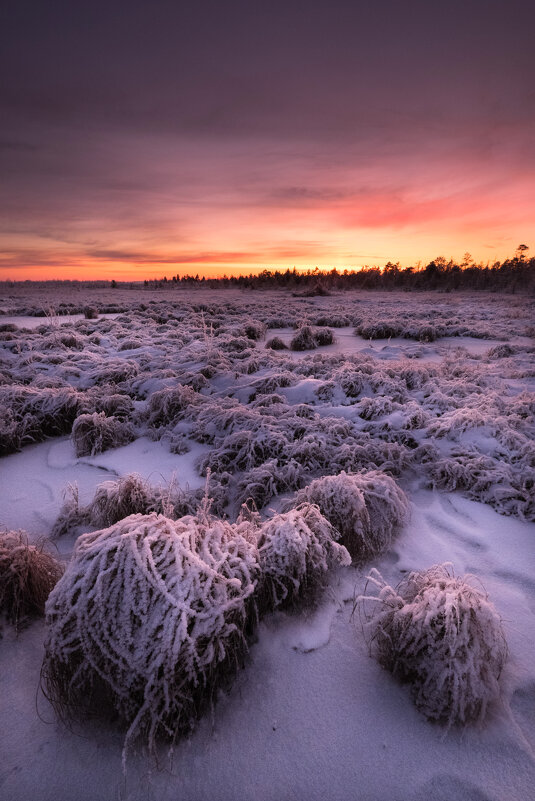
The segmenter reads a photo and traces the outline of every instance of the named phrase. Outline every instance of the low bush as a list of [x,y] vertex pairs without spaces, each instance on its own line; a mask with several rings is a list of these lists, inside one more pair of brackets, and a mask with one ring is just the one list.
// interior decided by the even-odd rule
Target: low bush
[[266,341],[265,347],[269,349],[278,350],[283,350],[288,349],[288,347],[283,340],[279,337],[273,337]]
[[51,591],[63,573],[63,566],[53,555],[46,550],[46,543],[43,539],[35,545],[29,544],[27,536],[23,532],[5,531],[0,533],[0,611],[17,627],[25,623],[28,618],[44,614],[45,604]]
[[235,526],[206,517],[186,517],[175,521],[155,515],[132,515],[112,527],[79,537],[71,562],[49,599],[46,608],[47,635],[41,676],[42,688],[60,717],[95,715],[116,717],[127,726],[124,758],[129,744],[140,736],[152,753],[160,737],[173,741],[180,735],[189,732],[201,713],[215,700],[218,687],[229,682],[246,652],[245,632],[251,600],[258,577],[258,565],[251,523]]
[[297,351],[312,350],[317,347],[317,342],[312,328],[307,325],[302,325],[292,339],[290,345],[291,350]]
[[387,585],[375,570],[369,578],[379,594],[373,596],[363,595],[359,600],[365,610],[365,630],[373,653],[381,665],[410,686],[415,705],[430,719],[451,725],[483,720],[489,707],[499,696],[499,680],[507,655],[507,647],[499,615],[483,590],[473,585],[474,576],[455,577],[450,564],[434,565],[427,570],[412,573],[395,588]]
[[104,412],[90,414],[83,414],[76,418],[72,430],[72,439],[77,457],[92,456],[106,450],[128,444],[136,437],[130,424],[113,416],[107,417]]
[[275,515],[261,526],[258,541],[259,562],[262,573],[259,595],[259,609],[263,613],[282,607],[294,606],[300,599],[312,597],[323,584],[328,570],[336,565],[348,565],[352,561],[347,550],[336,542],[338,534],[316,506],[306,503],[288,512]]
[[322,513],[340,534],[340,540],[350,553],[354,562],[361,562],[386,550],[401,527],[407,519],[409,506],[406,496],[391,477],[380,471],[370,471],[366,473],[348,474],[343,471],[337,475],[331,475],[316,479],[296,494],[294,504],[300,504],[305,502],[316,504]]
[[148,425],[152,428],[156,428],[177,422],[185,417],[190,410],[199,403],[199,397],[197,392],[189,387],[180,385],[170,388],[166,388],[155,392],[150,396],[148,404]]
[[267,327],[264,323],[260,322],[252,321],[247,321],[244,327],[244,333],[248,338],[256,341],[261,339],[265,336]]
[[315,341],[318,346],[325,346],[333,344],[335,342],[335,338],[334,334],[332,330],[328,328],[318,328],[314,333],[314,337]]

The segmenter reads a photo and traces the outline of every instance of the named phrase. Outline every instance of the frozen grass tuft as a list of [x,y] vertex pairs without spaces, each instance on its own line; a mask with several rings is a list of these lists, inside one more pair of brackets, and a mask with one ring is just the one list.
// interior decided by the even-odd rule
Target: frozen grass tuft
[[275,336],[267,340],[265,347],[268,349],[277,350],[287,350],[288,347],[283,340],[279,337]]
[[409,507],[406,496],[393,479],[380,471],[370,471],[366,473],[348,474],[343,471],[337,475],[325,476],[315,480],[297,493],[294,502],[298,504],[305,502],[316,504],[322,513],[340,534],[341,541],[350,553],[354,562],[361,562],[386,550],[399,530],[407,519]]
[[295,351],[313,350],[318,346],[312,328],[307,325],[303,325],[298,330],[298,331],[292,339],[290,344],[290,348]]
[[334,334],[332,330],[328,328],[318,328],[314,333],[314,338],[318,346],[325,346],[333,344],[335,342],[335,338]]
[[112,448],[116,448],[129,443],[136,437],[130,424],[119,419],[114,416],[107,417],[104,412],[90,414],[83,414],[76,418],[72,430],[72,439],[77,457],[92,456]]
[[167,388],[154,392],[150,397],[148,405],[148,425],[152,428],[156,428],[177,422],[185,417],[190,407],[194,406],[198,404],[198,393],[190,387],[178,384],[175,387]]
[[63,573],[63,565],[45,549],[47,543],[43,540],[35,545],[29,544],[27,536],[22,532],[6,531],[0,533],[0,610],[17,628],[25,623],[29,617],[44,615],[46,601],[51,591]]
[[97,486],[92,500],[85,506],[80,505],[77,485],[67,485],[64,494],[64,502],[52,529],[51,536],[53,540],[75,530],[91,526],[101,528],[108,527],[133,514],[147,514],[155,512],[176,520],[187,515],[195,514],[202,505],[204,495],[209,492],[212,498],[212,508],[220,513],[227,500],[223,487],[216,482],[212,476],[207,477],[207,485],[204,491],[200,489],[193,490],[181,487],[173,476],[168,483],[162,486],[152,485],[138,474],[130,473],[116,479],[105,481]]
[[382,666],[410,685],[414,702],[427,718],[451,725],[483,721],[490,705],[500,697],[499,679],[507,657],[507,647],[499,615],[483,590],[473,585],[474,576],[455,577],[450,564],[441,564],[419,572],[413,572],[395,588],[387,585],[377,571],[372,571],[367,586],[374,585],[378,594],[361,596],[358,600],[364,609],[365,627],[372,652]]
[[262,580],[259,595],[259,606],[262,613],[276,608],[291,606],[306,597],[313,597],[317,590],[323,586],[327,571],[333,566],[350,564],[351,558],[345,547],[340,545],[335,541],[339,535],[315,505],[306,503],[284,514],[277,514],[262,525],[258,539],[259,561],[262,572]]
[[79,537],[73,557],[46,605],[47,632],[41,686],[60,717],[67,718],[94,714],[116,717],[127,726],[124,755],[130,742],[140,737],[153,753],[159,738],[174,741],[179,735],[189,732],[206,707],[215,701],[218,687],[229,683],[246,652],[245,632],[250,604],[258,577],[258,563],[252,523],[242,522],[236,527],[203,514],[175,521],[154,514],[130,516],[114,526]]
[[149,484],[137,474],[132,473],[118,479],[102,482],[97,488],[89,509],[89,518],[92,525],[103,527],[107,527],[133,514],[145,514],[152,511],[151,507],[154,502]]

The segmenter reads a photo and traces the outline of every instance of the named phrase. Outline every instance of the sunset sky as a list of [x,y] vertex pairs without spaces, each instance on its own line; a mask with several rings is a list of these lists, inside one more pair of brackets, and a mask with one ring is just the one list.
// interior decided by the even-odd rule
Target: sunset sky
[[185,2],[19,0],[5,3],[1,21],[0,236],[0,279],[98,278],[139,279],[189,273],[204,275],[241,274],[268,268],[355,268],[398,260],[405,266],[441,255],[461,259],[466,250],[483,262],[509,257],[521,241],[535,249],[535,2],[454,1],[442,3],[381,0],[358,2],[192,0]]

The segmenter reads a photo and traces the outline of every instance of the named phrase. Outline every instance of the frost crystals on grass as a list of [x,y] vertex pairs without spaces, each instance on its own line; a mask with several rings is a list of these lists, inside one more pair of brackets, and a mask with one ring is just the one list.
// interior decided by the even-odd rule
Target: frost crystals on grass
[[128,725],[124,751],[140,735],[153,752],[159,736],[174,740],[178,735],[189,731],[206,706],[215,700],[217,688],[230,680],[246,651],[245,632],[249,602],[257,584],[258,570],[252,525],[244,522],[236,526],[202,515],[174,521],[155,514],[129,516],[112,527],[80,536],[65,574],[49,598],[46,609],[47,634],[41,681],[44,690],[60,717],[94,714],[116,716]]
[[451,725],[483,720],[490,704],[499,697],[499,678],[507,657],[507,647],[499,615],[483,590],[472,585],[474,576],[455,577],[450,564],[446,563],[418,572],[413,572],[395,588],[386,584],[379,573],[373,569],[366,588],[375,585],[378,595],[362,595],[358,600],[364,610],[364,628],[371,650],[381,665],[410,686],[415,705],[430,719]]
[[355,562],[363,561],[386,550],[408,516],[409,505],[406,496],[393,479],[380,471],[370,471],[366,473],[348,474],[343,471],[338,475],[326,476],[315,480],[296,494],[295,503],[309,502],[317,505],[321,512],[340,534],[341,542],[348,550]]

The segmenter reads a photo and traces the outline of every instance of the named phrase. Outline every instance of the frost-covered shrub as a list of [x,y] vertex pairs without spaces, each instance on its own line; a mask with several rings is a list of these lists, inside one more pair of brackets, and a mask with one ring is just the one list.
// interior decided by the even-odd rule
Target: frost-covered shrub
[[256,391],[256,394],[265,394],[273,392],[276,389],[280,387],[289,387],[296,383],[296,378],[294,374],[288,371],[284,371],[280,372],[274,372],[271,374],[255,381],[253,385]]
[[103,482],[97,486],[93,500],[88,508],[88,514],[91,525],[102,527],[108,527],[128,516],[139,513],[144,514],[154,510],[155,498],[154,492],[148,483],[136,473],[131,473],[117,479]]
[[14,417],[13,412],[9,408],[0,405],[0,456],[4,456],[19,450],[25,437],[24,420],[18,422]]
[[336,385],[334,381],[324,381],[315,389],[314,393],[320,402],[325,403],[331,403],[334,397],[336,389]]
[[277,393],[269,393],[257,396],[256,399],[249,404],[251,409],[266,409],[273,406],[283,405],[287,406],[287,401],[283,396]]
[[398,373],[401,379],[405,381],[408,390],[421,389],[430,379],[433,374],[433,370],[428,364],[427,366],[410,364],[403,364]]
[[436,328],[432,325],[425,325],[418,330],[416,338],[423,342],[432,342],[436,340],[439,335]]
[[535,520],[535,470],[528,465],[508,465],[503,461],[472,451],[459,450],[444,458],[440,458],[430,463],[426,472],[430,481],[430,486],[447,491],[462,490],[469,498],[491,505],[500,513],[506,515],[514,515],[529,521]]
[[177,422],[184,417],[191,408],[198,405],[199,401],[199,395],[191,388],[180,384],[171,388],[166,388],[155,392],[150,396],[148,404],[148,423],[150,427],[156,428]]
[[351,320],[349,316],[335,313],[326,313],[315,318],[314,323],[317,326],[328,326],[336,328],[346,327],[351,325]]
[[256,341],[262,339],[265,335],[267,326],[264,323],[255,321],[247,321],[244,327],[244,333],[248,338]]
[[153,514],[130,516],[112,527],[78,537],[71,563],[46,604],[47,633],[42,671],[42,686],[60,717],[93,713],[118,717],[127,727],[125,753],[129,743],[140,736],[152,751],[160,737],[172,740],[189,731],[207,706],[215,700],[218,687],[232,677],[244,654],[248,610],[258,577],[257,553],[249,523],[235,526],[203,516],[175,521]]
[[360,417],[366,420],[373,420],[379,418],[392,412],[394,408],[392,401],[389,397],[380,396],[369,398],[371,397],[364,398],[359,402],[358,409],[358,413]]
[[265,347],[269,349],[278,350],[285,350],[289,348],[284,341],[279,337],[273,337],[266,341]]
[[314,337],[315,341],[318,346],[325,346],[333,344],[335,342],[335,338],[334,334],[332,330],[328,328],[320,328],[314,331]]
[[382,666],[410,685],[415,705],[430,719],[452,725],[484,720],[488,707],[499,698],[499,678],[507,657],[507,648],[500,618],[485,592],[474,584],[474,576],[455,577],[450,564],[434,565],[426,571],[413,572],[395,588],[387,585],[375,570],[369,578],[379,594],[375,596],[364,596],[359,599],[369,610],[365,627],[372,651]]
[[272,459],[244,473],[238,481],[236,489],[236,502],[238,506],[252,500],[258,510],[262,509],[274,496],[286,491],[298,489],[302,482],[302,468],[294,459],[280,467],[276,459]]
[[71,387],[55,387],[38,389],[19,385],[1,385],[0,390],[0,419],[4,428],[3,435],[0,439],[0,452],[9,453],[27,444],[40,441],[49,436],[55,436],[70,432],[72,424],[79,412],[81,395]]
[[34,545],[29,544],[27,536],[21,531],[0,531],[0,613],[6,616],[7,620],[17,626],[24,624],[29,617],[44,614],[45,604],[49,594],[63,573],[63,565],[50,553],[46,550],[46,541],[42,540]]
[[99,413],[83,414],[76,418],[72,430],[72,439],[77,457],[95,455],[111,448],[115,448],[130,443],[135,437],[134,432],[129,423],[120,420],[114,416],[108,417],[103,412]]
[[355,333],[366,339],[384,339],[401,336],[403,332],[403,328],[402,325],[392,320],[387,321],[376,321],[365,324],[362,324],[356,327]]
[[290,317],[273,316],[266,320],[267,329],[274,329],[291,327],[293,325],[293,321]]
[[[105,481],[97,486],[92,500],[85,506],[80,506],[77,485],[68,485],[64,493],[64,502],[52,529],[51,537],[55,539],[80,528],[91,526],[100,527],[108,527],[132,514],[148,514],[152,512],[161,513],[173,519],[196,513],[202,504],[205,492],[201,489],[193,490],[181,487],[173,478],[166,486],[152,485],[136,473],[130,473],[117,479]],[[220,489],[211,477],[209,487],[213,510],[221,511],[227,500],[220,497]]]
[[340,534],[340,540],[347,549],[355,562],[360,562],[386,550],[408,516],[408,502],[406,496],[391,477],[379,471],[370,471],[366,473],[329,475],[315,480],[296,494],[294,503],[299,504],[306,502],[316,504],[322,513]]
[[[133,408],[133,403],[131,398],[127,395],[115,393],[103,394],[95,398],[95,411],[99,412],[103,412],[108,416],[113,416],[120,419],[125,419],[131,415]],[[83,400],[81,405],[85,405],[85,400]]]
[[492,348],[486,353],[486,357],[490,359],[496,359],[507,358],[511,356],[515,353],[515,349],[511,346],[507,344],[502,344],[496,346]]
[[295,351],[314,350],[317,346],[317,344],[313,329],[307,325],[303,325],[298,330],[294,337],[291,339],[290,348]]
[[88,374],[88,377],[92,383],[99,385],[114,383],[116,384],[133,378],[139,374],[139,365],[134,361],[109,358],[106,361],[90,370]]
[[349,367],[344,367],[334,372],[333,377],[340,385],[342,389],[349,398],[357,398],[363,391],[365,384],[365,376],[360,369],[357,369]]
[[140,339],[125,339],[119,344],[118,351],[120,352],[128,350],[134,350],[143,347],[143,341]]
[[217,339],[217,344],[224,352],[232,354],[236,356],[239,354],[243,357],[250,355],[252,346],[254,345],[248,337],[244,336],[234,336],[224,333]]
[[323,583],[327,571],[335,565],[348,565],[351,561],[349,554],[345,548],[336,542],[338,534],[315,505],[305,503],[286,513],[276,515],[262,524],[258,539],[259,562],[262,573],[262,578],[259,590],[259,607],[264,612],[280,607],[293,605],[300,599],[315,592]]
[[492,423],[492,421],[486,412],[475,408],[464,408],[453,410],[444,414],[438,419],[432,422],[428,427],[427,434],[438,438],[445,437],[452,439],[456,439],[462,433],[470,429],[480,427],[484,427]]
[[62,346],[69,349],[82,350],[84,346],[84,341],[71,332],[56,331],[48,337],[43,337],[40,341],[40,347],[44,350],[56,350]]
[[266,427],[252,432],[244,430],[230,434],[222,439],[221,443],[200,460],[199,467],[201,474],[205,474],[208,468],[215,472],[248,470],[261,465],[269,459],[281,457],[288,450],[288,443],[284,435],[280,432]]

